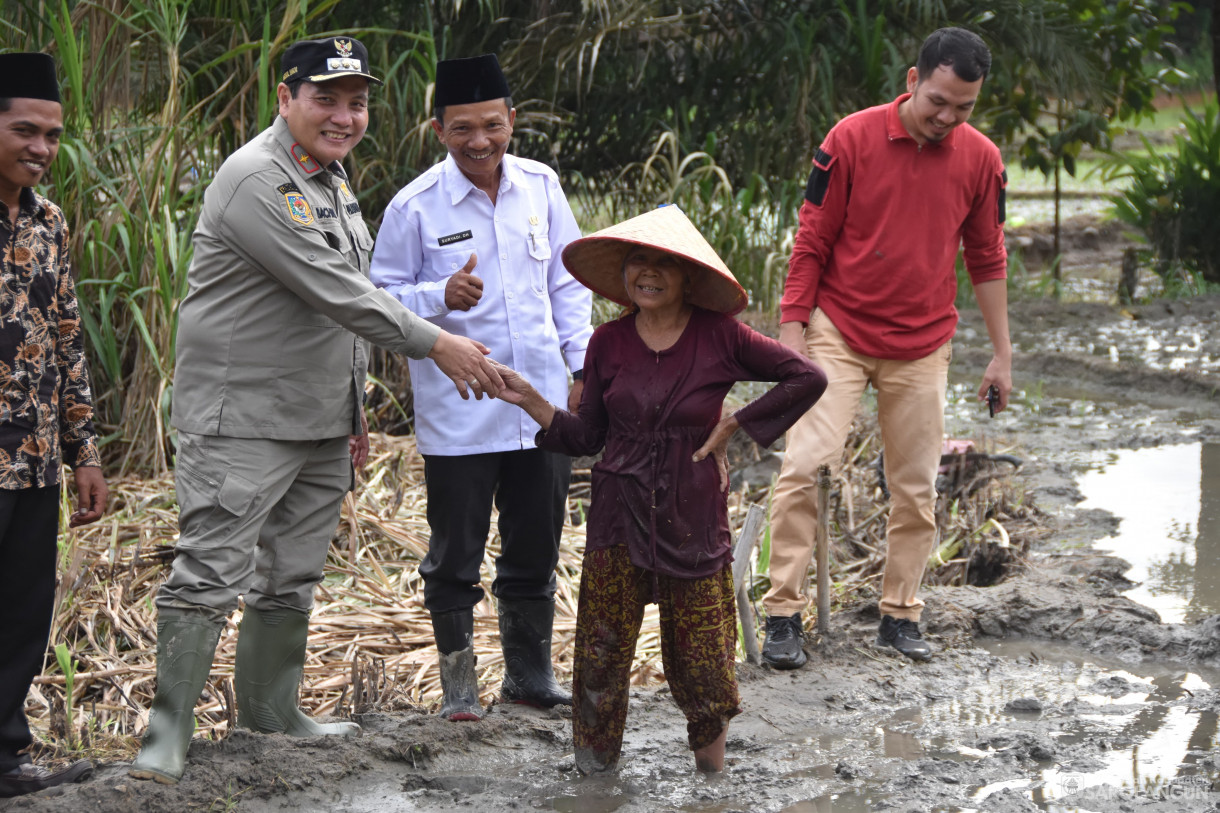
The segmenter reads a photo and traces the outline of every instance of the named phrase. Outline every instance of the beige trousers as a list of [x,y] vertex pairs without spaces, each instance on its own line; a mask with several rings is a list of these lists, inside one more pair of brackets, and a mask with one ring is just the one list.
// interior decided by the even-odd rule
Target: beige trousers
[[825,370],[829,384],[823,397],[789,430],[784,461],[774,493],[771,518],[770,590],[763,601],[769,616],[788,616],[804,610],[809,600],[802,592],[814,550],[817,521],[816,469],[825,462],[837,476],[843,464],[845,442],[866,385],[872,384],[877,393],[878,418],[884,450],[885,472],[892,499],[887,528],[887,551],[880,606],[881,613],[918,622],[923,604],[916,594],[937,536],[935,520],[935,481],[941,453],[946,389],[951,348],[948,342],[926,357],[911,361],[879,359],[855,353],[844,341],[839,331],[819,309],[814,311],[805,333],[809,355]]

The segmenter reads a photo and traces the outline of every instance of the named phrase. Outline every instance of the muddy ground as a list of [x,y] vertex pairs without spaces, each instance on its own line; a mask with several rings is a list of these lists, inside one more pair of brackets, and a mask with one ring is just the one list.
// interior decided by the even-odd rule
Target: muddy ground
[[[684,722],[664,687],[633,693],[622,769],[617,777],[580,779],[573,768],[569,711],[496,705],[481,723],[446,724],[420,709],[364,716],[359,740],[300,740],[238,732],[220,742],[194,741],[185,778],[175,788],[130,780],[121,764],[104,765],[85,784],[0,803],[3,811],[342,811],[794,811],[1198,811],[1220,809],[1216,741],[1220,694],[1220,615],[1189,625],[1161,624],[1156,614],[1123,597],[1125,564],[1086,547],[1115,528],[1113,516],[1079,509],[1071,456],[1082,448],[1119,448],[1220,440],[1219,375],[1198,365],[1162,372],[1073,342],[1125,322],[1170,332],[1183,323],[1215,324],[1220,298],[1133,306],[1015,301],[1012,310],[1017,385],[1025,390],[1008,416],[980,426],[971,406],[954,413],[949,430],[967,435],[981,427],[993,443],[1018,449],[1028,463],[1017,476],[1029,497],[1045,510],[1052,528],[1029,565],[992,588],[929,588],[923,626],[940,654],[928,664],[915,664],[872,644],[878,619],[870,603],[835,614],[827,636],[809,635],[809,664],[793,673],[742,664],[739,671],[744,710],[729,730],[727,772],[714,778],[697,775],[685,746]],[[966,388],[988,357],[979,314],[964,312],[953,363]],[[1105,403],[1110,418],[1079,430],[1072,402]]]

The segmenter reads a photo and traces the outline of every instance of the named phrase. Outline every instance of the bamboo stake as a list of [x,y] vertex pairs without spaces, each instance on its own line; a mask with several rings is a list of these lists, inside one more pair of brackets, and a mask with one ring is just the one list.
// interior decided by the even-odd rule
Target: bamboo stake
[[762,507],[757,504],[750,504],[734,549],[733,582],[736,592],[736,600],[739,618],[742,628],[743,644],[748,662],[755,665],[761,664],[761,654],[759,648],[753,612],[749,599],[748,591],[744,583],[744,577],[755,542],[762,528],[765,513]]
[[817,605],[817,632],[824,635],[829,632],[830,580],[829,575],[829,501],[831,482],[830,466],[823,464],[818,467],[818,525],[816,543]]

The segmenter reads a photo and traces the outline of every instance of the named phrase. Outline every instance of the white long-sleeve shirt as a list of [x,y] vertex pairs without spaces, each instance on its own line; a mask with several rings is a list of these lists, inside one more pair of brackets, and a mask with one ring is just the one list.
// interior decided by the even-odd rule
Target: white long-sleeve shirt
[[[521,372],[547,399],[561,406],[566,404],[569,371],[581,370],[591,329],[591,293],[565,270],[561,258],[563,247],[582,236],[554,171],[541,163],[506,154],[496,204],[465,177],[450,156],[430,169],[395,195],[384,216],[374,250],[370,278],[421,317],[450,332],[476,339],[491,348],[491,357]],[[461,400],[451,380],[430,360],[410,360],[418,448],[426,455],[462,455],[533,448],[538,425],[517,407],[497,400]],[[484,284],[481,300],[468,311],[449,310],[443,301],[447,280],[464,266],[472,252],[479,257],[473,272]]]

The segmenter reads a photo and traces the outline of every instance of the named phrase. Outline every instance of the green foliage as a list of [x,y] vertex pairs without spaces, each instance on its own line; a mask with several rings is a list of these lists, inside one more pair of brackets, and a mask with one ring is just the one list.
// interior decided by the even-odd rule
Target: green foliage
[[65,722],[65,727],[69,740],[69,747],[73,748],[77,747],[74,723],[73,700],[74,682],[77,669],[77,665],[66,644],[60,643],[54,646],[54,653],[58,664],[65,678],[65,700],[64,704]]
[[1155,268],[1169,286],[1189,290],[1196,289],[1195,275],[1210,283],[1220,283],[1220,231],[1216,227],[1216,212],[1220,210],[1220,110],[1215,103],[1209,103],[1200,115],[1188,110],[1184,122],[1184,132],[1174,136],[1174,151],[1161,152],[1145,138],[1146,153],[1117,154],[1104,171],[1109,180],[1126,182],[1126,189],[1111,197],[1117,217],[1142,230],[1156,259]]
[[1184,4],[1157,0],[1065,0],[1042,4],[1020,4],[1002,21],[1016,52],[996,60],[994,74],[987,82],[985,108],[991,123],[990,131],[1003,142],[1020,142],[1021,165],[1028,169],[1038,169],[1050,177],[1060,166],[1071,175],[1076,174],[1075,160],[1083,146],[1109,148],[1111,122],[1132,120],[1152,112],[1154,96],[1179,82],[1183,75],[1173,67],[1174,52],[1167,39],[1172,32],[1171,23]]
[[[895,98],[923,37],[935,27],[959,23],[979,32],[993,49],[997,71],[985,85],[979,110],[995,112],[999,137],[1013,140],[1032,128],[1030,155],[1074,156],[1072,138],[1101,141],[1106,119],[1142,107],[1160,74],[1144,74],[1142,60],[1164,45],[1156,14],[1178,8],[1148,0],[995,0],[769,0],[763,4],[696,0],[433,0],[427,3],[340,3],[336,0],[5,0],[0,50],[48,50],[59,62],[67,133],[45,191],[68,215],[105,454],[125,470],[157,471],[166,467],[177,308],[182,299],[202,193],[222,160],[267,125],[275,114],[279,59],[289,42],[343,33],[361,36],[386,84],[372,95],[369,132],[347,165],[373,227],[394,193],[443,154],[429,127],[435,62],[441,58],[496,51],[512,82],[518,115],[513,151],[551,164],[560,174],[586,231],[671,201],[683,206],[746,286],[756,307],[771,310],[778,303],[811,153],[830,127],[846,113]],[[372,401],[387,416],[410,410],[403,360],[378,353],[370,372],[387,386]],[[1056,96],[1070,100],[1069,116],[1048,127]]]

